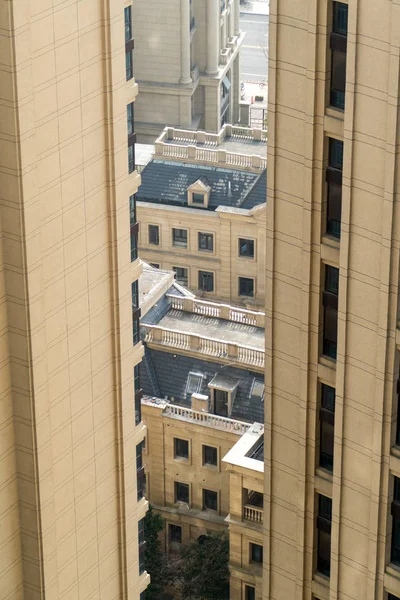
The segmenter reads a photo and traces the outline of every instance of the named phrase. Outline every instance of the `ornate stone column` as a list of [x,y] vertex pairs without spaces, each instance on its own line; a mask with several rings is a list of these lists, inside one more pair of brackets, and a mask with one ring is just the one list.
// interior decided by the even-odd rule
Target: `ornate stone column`
[[234,10],[234,35],[236,36],[240,35],[240,0],[233,0],[233,4],[232,7]]
[[230,5],[229,19],[228,30],[228,35],[229,37],[233,37],[235,35],[234,31],[235,23],[234,25],[235,5],[235,0],[231,0]]
[[220,0],[207,0],[207,64],[206,73],[209,75],[216,75],[219,70],[220,38]]
[[190,7],[189,0],[181,0],[181,73],[180,84],[187,84],[191,83],[190,45]]

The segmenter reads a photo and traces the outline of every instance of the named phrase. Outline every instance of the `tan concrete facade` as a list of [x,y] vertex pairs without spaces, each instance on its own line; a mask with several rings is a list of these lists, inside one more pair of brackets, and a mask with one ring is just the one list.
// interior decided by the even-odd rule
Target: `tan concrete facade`
[[134,170],[128,177],[127,126],[127,105],[136,99],[137,84],[125,81],[124,8],[123,0],[17,1],[0,0],[0,456],[0,599],[5,600],[137,599],[149,581],[145,572],[139,577],[138,554],[138,520],[145,515],[147,500],[137,501],[136,476],[136,446],[146,434],[142,423],[135,426],[133,366],[141,360],[142,344],[132,346],[131,285],[140,276],[140,261],[130,259],[129,197],[136,192],[140,179]]
[[[166,125],[195,129],[202,129],[215,132],[219,130],[223,122],[235,123],[239,122],[239,51],[243,38],[239,26],[239,0],[171,0],[167,2],[160,0],[136,0],[133,4],[133,23],[135,42],[134,74],[140,86],[141,93],[135,108],[138,140],[144,143],[153,143]],[[223,85],[228,78],[228,89]]]
[[[400,4],[383,0],[349,0],[344,110],[332,106],[331,60],[338,37],[332,39],[334,3],[327,0],[270,0],[268,187],[267,221],[266,346],[266,375],[265,452],[264,546],[263,599],[340,600],[358,599],[387,600],[389,593],[400,598],[400,569],[391,563],[392,525],[391,507],[394,491],[394,478],[400,475],[400,458],[395,436],[398,401],[395,384],[399,375],[398,316],[400,222],[398,169],[399,72]],[[327,234],[328,138],[344,142],[340,239]],[[318,460],[320,442],[321,388],[324,384],[336,390],[333,473],[321,467]],[[324,294],[327,267],[339,268],[337,351],[336,361],[323,353],[324,311],[329,299]],[[321,495],[332,500],[330,539],[330,577],[318,572],[318,502]]]

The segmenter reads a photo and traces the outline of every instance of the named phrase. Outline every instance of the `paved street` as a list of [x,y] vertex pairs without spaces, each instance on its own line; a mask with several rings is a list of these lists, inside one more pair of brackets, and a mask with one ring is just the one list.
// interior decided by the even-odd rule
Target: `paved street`
[[241,13],[240,22],[240,27],[246,34],[241,52],[241,80],[244,82],[267,82],[267,63],[268,41],[268,27],[269,17],[266,15],[261,15]]

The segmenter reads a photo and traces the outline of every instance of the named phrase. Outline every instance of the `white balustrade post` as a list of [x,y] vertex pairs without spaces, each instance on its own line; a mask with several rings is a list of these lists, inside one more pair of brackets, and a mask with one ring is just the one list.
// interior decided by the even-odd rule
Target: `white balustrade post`
[[189,0],[181,0],[181,24],[180,28],[181,40],[181,73],[180,84],[188,84],[192,82],[191,76],[190,53],[190,7]]
[[214,75],[218,74],[219,68],[220,34],[220,5],[219,0],[207,0],[207,61],[206,74],[210,75]]

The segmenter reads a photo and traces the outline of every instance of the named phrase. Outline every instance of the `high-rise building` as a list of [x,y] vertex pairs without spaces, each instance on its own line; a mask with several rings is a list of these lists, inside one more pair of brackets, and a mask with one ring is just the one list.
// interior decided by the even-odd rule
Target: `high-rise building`
[[328,0],[270,0],[267,220],[265,464],[263,599],[340,600],[357,599],[384,600],[400,598],[400,446],[400,413],[398,393],[400,334],[398,320],[400,211],[399,206],[399,54],[400,8],[397,3],[378,0],[340,2]]
[[67,2],[47,0],[0,0],[0,532],[0,596],[2,600],[138,599],[149,581],[143,565],[142,521],[148,502],[139,496],[136,447],[143,440],[145,428],[135,414],[134,370],[143,355],[139,339],[137,282],[141,269],[136,253],[135,194],[140,179],[134,165],[133,104],[138,88],[125,65],[132,62],[131,7],[121,0],[71,0]]
[[137,134],[141,142],[153,142],[160,134],[166,124],[187,129],[202,129],[212,132],[218,132],[224,123],[237,123],[239,119],[240,74],[239,65],[239,51],[245,35],[240,33],[239,18],[239,0],[136,0],[133,5],[133,21],[135,40],[134,74],[140,86],[140,94],[136,109]]

